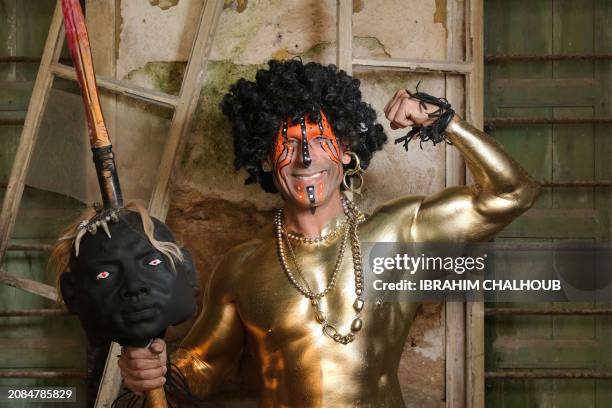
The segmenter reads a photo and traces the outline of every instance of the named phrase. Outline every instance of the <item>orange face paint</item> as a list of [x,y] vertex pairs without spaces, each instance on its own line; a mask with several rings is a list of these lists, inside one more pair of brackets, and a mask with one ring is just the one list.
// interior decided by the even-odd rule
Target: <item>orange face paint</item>
[[310,147],[311,143],[318,143],[331,159],[337,163],[341,163],[340,158],[341,155],[338,140],[333,131],[329,123],[325,114],[321,112],[321,120],[317,123],[306,119],[290,125],[285,121],[275,136],[274,152],[273,157],[275,165],[279,169],[287,165],[294,159],[293,156],[298,147],[301,147],[301,151],[302,161],[305,167],[309,166],[311,161],[310,156]]

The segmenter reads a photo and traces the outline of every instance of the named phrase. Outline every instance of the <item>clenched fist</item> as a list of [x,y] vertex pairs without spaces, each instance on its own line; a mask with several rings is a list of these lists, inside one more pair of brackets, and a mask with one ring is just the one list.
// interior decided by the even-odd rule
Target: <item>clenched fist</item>
[[165,376],[167,369],[166,364],[167,360],[166,345],[163,339],[156,339],[146,348],[124,347],[118,363],[125,386],[137,394],[141,394],[147,391],[161,387],[166,381]]
[[436,106],[422,102],[410,96],[405,89],[399,89],[392,98],[386,105],[384,109],[386,118],[392,123],[390,125],[392,129],[398,129],[417,126],[427,126],[432,124],[436,118],[429,118],[428,114],[440,109]]

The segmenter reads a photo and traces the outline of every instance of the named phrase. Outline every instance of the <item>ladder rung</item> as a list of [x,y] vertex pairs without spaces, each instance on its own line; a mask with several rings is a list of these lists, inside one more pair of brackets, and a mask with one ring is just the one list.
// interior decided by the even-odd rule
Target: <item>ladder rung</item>
[[459,74],[463,75],[471,73],[472,65],[466,62],[448,62],[442,61],[420,60],[389,58],[353,58],[353,68],[360,70],[405,70],[415,72],[436,72],[450,74]]
[[[144,100],[151,103],[171,108],[175,108],[180,99],[176,96],[137,86],[121,81],[109,78],[101,75],[96,75],[96,84],[101,88],[112,92],[122,94],[131,97]],[[51,63],[50,70],[53,75],[66,79],[76,81],[77,77],[74,68],[60,63]]]
[[0,118],[0,126],[20,126],[24,124],[25,120],[25,118]]
[[[0,58],[0,64],[7,63],[38,63],[42,62],[40,57],[18,56],[3,56],[1,57]],[[60,61],[71,61],[71,59],[67,58],[60,58]]]
[[43,252],[49,252],[53,250],[54,245],[46,244],[10,244],[7,249],[10,251],[22,251]]
[[5,309],[0,311],[0,317],[11,317],[34,316],[68,316],[73,315],[68,310],[60,309]]
[[40,63],[41,58],[40,57],[18,56],[1,56],[0,59],[0,63]]
[[26,291],[54,301],[58,300],[56,289],[52,286],[30,279],[19,277],[0,270],[0,283]]
[[24,378],[47,379],[54,379],[77,378],[87,378],[87,373],[83,372],[67,370],[63,371],[48,371],[26,370],[14,370],[6,371],[2,370],[4,371],[0,371],[0,378]]

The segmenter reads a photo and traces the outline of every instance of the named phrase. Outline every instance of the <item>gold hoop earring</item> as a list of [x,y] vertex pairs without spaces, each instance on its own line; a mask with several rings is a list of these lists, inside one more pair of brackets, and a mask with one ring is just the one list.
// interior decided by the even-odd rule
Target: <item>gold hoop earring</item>
[[351,151],[347,151],[347,153],[354,159],[355,163],[354,167],[351,170],[350,168],[345,170],[342,183],[345,189],[350,192],[354,194],[361,195],[361,190],[364,184],[363,174],[366,173],[360,165],[360,161],[359,156],[355,153]]

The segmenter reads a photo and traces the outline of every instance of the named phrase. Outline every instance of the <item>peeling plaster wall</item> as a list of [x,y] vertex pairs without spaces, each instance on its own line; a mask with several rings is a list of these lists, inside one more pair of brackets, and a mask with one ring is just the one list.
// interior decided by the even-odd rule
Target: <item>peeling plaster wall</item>
[[[335,62],[336,2],[332,0],[226,0],[215,39],[204,86],[180,168],[175,178],[174,190],[168,223],[193,252],[203,283],[226,250],[250,237],[255,229],[271,222],[271,209],[280,204],[279,197],[264,193],[255,185],[244,186],[245,171],[234,172],[230,129],[218,106],[229,85],[240,77],[253,78],[255,73],[268,59],[300,56],[306,61]],[[116,64],[117,77],[138,85],[177,94],[180,87],[180,81],[203,2],[195,0],[124,0],[120,2],[121,25]],[[361,207],[369,210],[389,199],[408,194],[429,194],[445,187],[445,147],[427,145],[421,150],[416,142],[407,153],[392,140],[406,132],[391,131],[380,111],[397,88],[413,88],[421,81],[420,89],[436,95],[445,95],[444,77],[378,71],[358,73],[364,97],[379,113],[379,120],[385,126],[390,142],[375,157],[367,173],[365,194]],[[354,0],[354,56],[433,59],[440,60],[446,58],[446,0]],[[399,370],[404,398],[408,407],[438,407],[444,405],[444,324],[441,304],[424,305],[411,329]],[[129,130],[119,131],[118,142],[134,152],[134,156],[155,170],[170,114],[126,101],[119,101],[126,109],[117,109],[117,124],[129,124]],[[137,195],[145,200],[153,182],[153,178],[143,177]],[[178,340],[189,328],[189,323],[170,331],[170,340]],[[121,170],[125,177],[135,177],[128,162]],[[248,406],[243,402],[233,404],[228,401],[224,406]],[[237,375],[232,384],[248,381]]]

